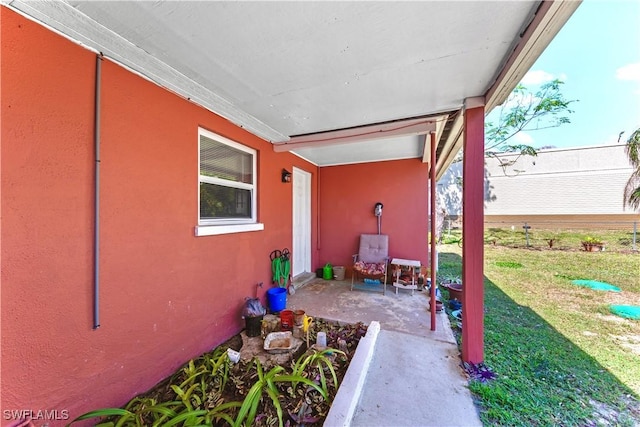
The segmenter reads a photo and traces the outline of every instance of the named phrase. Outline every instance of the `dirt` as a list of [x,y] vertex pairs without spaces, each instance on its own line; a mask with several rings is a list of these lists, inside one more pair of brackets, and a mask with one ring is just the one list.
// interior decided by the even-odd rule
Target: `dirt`
[[[144,394],[135,398],[125,406],[131,412],[138,413],[144,425],[150,425],[158,420],[148,410],[148,406],[170,402],[186,401],[176,394],[176,385],[185,390],[193,385],[197,392],[186,402],[196,410],[201,409],[212,411],[224,404],[231,402],[243,402],[249,391],[262,377],[277,372],[284,376],[291,374],[296,360],[319,351],[312,345],[307,349],[306,341],[293,337],[294,348],[273,354],[264,350],[262,337],[249,337],[243,332],[232,337],[212,351],[186,364],[172,375]],[[365,335],[367,327],[363,324],[342,324],[316,319],[309,335],[311,345],[315,343],[317,332],[326,331],[328,347],[343,350],[344,354],[334,350],[324,360],[333,367],[309,363],[301,375],[320,386],[321,382],[325,382],[329,397],[326,401],[317,390],[305,384],[274,380],[285,426],[321,426],[329,411],[331,403],[346,372],[361,337]],[[260,398],[252,425],[257,427],[278,425],[278,414],[270,394],[264,389]],[[191,381],[198,369],[212,366],[215,361],[223,357],[228,347],[241,353],[240,361],[234,364],[227,361],[213,374],[210,369],[205,375],[197,376],[197,381]],[[230,420],[236,420],[239,412],[238,407],[225,410]],[[221,418],[213,421],[213,425],[228,425],[227,421]],[[276,345],[288,346],[292,343],[286,339]],[[337,377],[338,385],[334,387],[332,369]],[[172,407],[179,414],[185,407]],[[259,376],[258,368],[264,373]],[[321,375],[319,369],[325,371]],[[326,377],[321,381],[320,376]]]

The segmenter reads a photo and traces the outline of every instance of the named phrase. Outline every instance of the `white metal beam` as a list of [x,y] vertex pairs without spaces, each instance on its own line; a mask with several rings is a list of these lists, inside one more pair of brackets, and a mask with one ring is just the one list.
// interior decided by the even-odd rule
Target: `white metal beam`
[[391,122],[389,123],[372,125],[320,133],[296,137],[292,137],[288,143],[274,144],[274,152],[284,152],[302,148],[316,147],[345,144],[356,142],[386,138],[396,136],[419,135],[428,133],[436,130],[436,121],[438,118],[431,117],[429,118],[423,118]]
[[[436,123],[435,136],[435,141],[436,147],[438,146],[448,119],[449,115],[444,115],[437,119]],[[424,146],[422,162],[425,163],[430,163],[430,144],[431,138],[426,138],[425,136],[424,141]]]
[[454,120],[450,131],[439,156],[438,157],[439,162],[437,163],[436,176],[436,180],[440,179],[449,166],[453,161],[462,144],[462,138],[461,138],[463,127],[463,110],[459,110]]

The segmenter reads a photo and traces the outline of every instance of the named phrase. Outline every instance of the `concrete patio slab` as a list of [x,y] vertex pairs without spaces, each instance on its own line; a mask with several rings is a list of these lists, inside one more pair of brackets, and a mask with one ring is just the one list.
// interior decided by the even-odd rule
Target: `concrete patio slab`
[[[396,295],[392,286],[387,284],[387,294],[383,295],[380,288],[370,287],[376,290],[356,290],[350,291],[350,280],[341,281],[316,279],[297,290],[295,294],[287,296],[287,308],[293,310],[300,309],[305,310],[308,315],[350,323],[361,322],[368,324],[373,321],[380,321],[381,329],[408,333],[456,344],[446,314],[442,313],[436,316],[436,332],[430,331],[430,314],[428,310],[428,297],[427,292],[415,292],[413,296],[409,290],[402,290]],[[369,288],[362,285],[362,289]]]
[[288,297],[287,308],[305,310],[308,315],[334,320],[352,323],[360,321],[364,323],[379,322],[381,329],[375,341],[373,351],[368,352],[370,359],[364,365],[366,370],[358,380],[361,386],[353,389],[358,394],[354,408],[342,410],[349,415],[340,419],[336,425],[369,426],[478,426],[482,425],[467,385],[467,380],[460,365],[459,353],[446,313],[439,313],[436,317],[436,331],[430,331],[430,317],[427,293],[402,290],[396,295],[389,286],[386,294],[364,290],[350,290],[350,281],[342,281],[315,279]]

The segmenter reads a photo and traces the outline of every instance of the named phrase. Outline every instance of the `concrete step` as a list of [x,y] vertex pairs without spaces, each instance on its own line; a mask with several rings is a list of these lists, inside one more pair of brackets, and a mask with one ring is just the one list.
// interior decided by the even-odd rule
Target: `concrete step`
[[293,278],[292,284],[296,290],[304,286],[313,281],[316,277],[315,273],[306,272],[298,275]]

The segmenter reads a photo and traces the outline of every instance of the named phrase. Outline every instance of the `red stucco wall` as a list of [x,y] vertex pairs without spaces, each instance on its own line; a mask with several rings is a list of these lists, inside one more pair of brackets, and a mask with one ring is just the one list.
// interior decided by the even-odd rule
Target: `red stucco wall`
[[389,235],[389,256],[394,257],[420,260],[423,265],[428,265],[428,210],[428,165],[417,159],[402,160],[339,166],[322,168],[320,174],[320,248],[319,265],[329,262],[333,265],[351,266],[353,254],[357,253],[360,234],[377,234],[377,219],[373,213],[375,204],[380,201],[384,206],[381,221],[381,233]]
[[[280,183],[280,169],[295,166],[312,173],[313,264],[319,263],[316,236],[318,168],[290,154],[273,152],[271,145],[207,111],[104,59],[102,71],[100,329],[92,331],[93,137],[95,54],[0,6],[1,30],[1,172],[2,216],[1,231],[2,409],[68,410],[72,417],[96,407],[119,406],[139,392],[145,391],[184,362],[224,341],[244,326],[239,314],[245,296],[254,296],[257,282],[265,282],[261,295],[267,290],[270,278],[269,251],[291,246],[291,184]],[[193,237],[197,218],[198,164],[198,125],[259,150],[259,220],[266,225],[264,231],[217,236]]]

